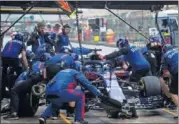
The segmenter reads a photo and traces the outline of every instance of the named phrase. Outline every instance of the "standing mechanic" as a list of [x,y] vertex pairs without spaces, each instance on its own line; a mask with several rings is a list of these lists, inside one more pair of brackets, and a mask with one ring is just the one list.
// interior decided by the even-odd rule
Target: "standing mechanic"
[[32,33],[28,41],[27,42],[27,46],[32,46],[32,53],[33,51],[36,55],[36,52],[39,46],[44,45],[42,44],[46,44],[52,48],[54,44],[54,43],[50,36],[48,32],[46,33],[44,32],[45,28],[45,23],[41,22],[39,22],[35,28],[34,32]]
[[76,102],[75,113],[75,123],[78,124],[88,124],[88,122],[84,120],[84,113],[85,97],[84,93],[80,90],[76,89],[77,85],[80,85],[86,88],[90,91],[96,96],[99,96],[99,98],[104,98],[104,96],[98,91],[96,87],[95,87],[87,80],[83,74],[73,69],[69,69],[69,68],[73,68],[74,63],[73,60],[70,67],[64,60],[63,65],[64,70],[61,71],[57,73],[55,77],[51,80],[49,82],[47,85],[46,92],[47,99],[51,102],[46,109],[39,119],[39,123],[42,124],[46,124],[46,119],[51,116],[54,111],[56,111],[55,107],[56,108],[60,108],[64,103],[75,101]]
[[56,44],[56,50],[55,51],[60,53],[64,46],[70,46],[72,48],[71,44],[70,43],[68,35],[70,31],[70,26],[67,24],[63,26],[62,33],[58,35],[58,40]]
[[[12,40],[8,42],[7,43],[2,51],[2,64],[3,68],[2,79],[2,89],[1,94],[2,92],[2,96],[1,101],[5,96],[5,89],[8,84],[7,79],[7,71],[8,67],[12,67],[12,68],[17,74],[17,76],[21,73],[22,69],[20,66],[20,62],[19,55],[22,54],[23,66],[24,64],[25,68],[28,68],[28,64],[26,56],[26,51],[25,44],[23,42],[23,35],[21,34],[16,34],[13,40]],[[11,88],[9,87],[8,87],[9,89]]]
[[[178,76],[178,48],[174,48],[173,46],[169,44],[165,44],[163,48],[163,54],[162,63],[161,67],[162,75],[160,78],[161,84],[162,82],[163,90],[166,95],[167,96],[172,99],[172,100],[178,108],[178,105]],[[168,88],[165,82],[165,78],[171,78],[171,83],[169,87],[171,95],[170,96]]]
[[160,70],[162,51],[162,45],[161,40],[159,36],[154,36],[150,38],[150,42],[146,44],[146,46],[145,47],[141,49],[141,51],[148,62],[150,63],[151,67],[151,71],[152,75],[157,75],[158,71],[159,70]]
[[130,46],[128,42],[129,41],[123,38],[120,38],[117,42],[117,46],[119,49],[119,51],[114,52],[108,55],[102,57],[102,59],[105,59],[109,60],[114,59],[119,56],[124,55],[123,60],[128,62],[130,67],[132,68],[132,75],[130,76],[130,80],[135,81],[141,80],[140,79],[140,78],[148,74],[150,70],[150,64],[148,62],[137,47],[135,46]]

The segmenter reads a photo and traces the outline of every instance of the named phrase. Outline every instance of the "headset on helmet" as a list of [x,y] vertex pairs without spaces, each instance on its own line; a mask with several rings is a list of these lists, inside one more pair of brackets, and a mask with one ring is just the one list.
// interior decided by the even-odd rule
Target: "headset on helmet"
[[23,42],[24,41],[24,37],[23,34],[18,33],[14,35],[14,40],[18,40]]
[[119,47],[124,47],[129,45],[128,40],[124,38],[119,38],[119,39],[116,44],[117,47],[121,46]]
[[170,44],[165,44],[162,49],[165,54],[168,50],[169,50],[173,48],[174,47]]

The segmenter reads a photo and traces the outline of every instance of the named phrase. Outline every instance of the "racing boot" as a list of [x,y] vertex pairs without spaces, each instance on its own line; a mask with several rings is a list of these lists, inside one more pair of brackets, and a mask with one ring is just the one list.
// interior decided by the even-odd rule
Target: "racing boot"
[[39,124],[46,124],[46,120],[43,118],[39,118]]
[[12,112],[12,113],[2,118],[5,120],[9,119],[12,120],[18,120],[19,118],[17,112]]
[[76,121],[72,124],[88,124],[88,122],[83,119],[79,121]]

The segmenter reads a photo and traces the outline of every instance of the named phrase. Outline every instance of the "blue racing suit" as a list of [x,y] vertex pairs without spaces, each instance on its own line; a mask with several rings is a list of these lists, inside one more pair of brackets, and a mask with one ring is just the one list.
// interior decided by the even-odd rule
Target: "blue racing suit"
[[67,63],[72,63],[70,62],[74,61],[72,56],[68,55],[70,54],[58,53],[60,54],[57,54],[47,61],[45,62],[45,66],[51,65],[54,64],[62,62],[60,61],[64,61],[69,65],[67,66],[71,66],[71,65]]
[[110,54],[105,56],[106,59],[114,59],[119,56],[124,55],[123,59],[129,63],[132,69],[132,73],[133,73],[131,77],[137,77],[134,79],[138,80],[142,77],[140,76],[144,76],[149,72],[150,68],[150,64],[149,63],[142,54],[139,49],[135,46],[127,46],[129,47],[125,47],[116,52],[114,52]]
[[163,73],[167,72],[168,71],[170,72],[172,76],[170,88],[170,92],[174,94],[178,94],[178,49],[176,48],[174,48],[169,50],[163,55],[162,60],[162,62],[161,69]]
[[41,116],[41,117],[47,119],[45,118],[51,117],[52,114],[54,110],[55,106],[59,108],[64,103],[74,101],[76,102],[75,115],[75,120],[79,120],[79,121],[84,118],[84,112],[85,98],[85,94],[80,90],[75,89],[78,84],[86,88],[96,96],[99,96],[100,94],[96,87],[95,87],[87,80],[83,74],[73,69],[66,69],[57,73],[57,75],[47,84],[46,91],[47,99],[51,102],[48,106],[47,108]]
[[25,45],[22,41],[16,40],[12,40],[8,42],[5,46],[2,52],[2,56],[5,57],[14,58],[18,58],[18,57],[21,53],[24,48],[25,50]]
[[141,49],[142,54],[144,54],[148,52],[148,48],[146,46],[142,48]]
[[69,37],[66,35],[62,33],[63,34],[59,34],[58,36],[57,47],[57,52],[59,52],[60,53],[63,49],[64,46],[69,46],[70,44]]
[[178,49],[176,48],[174,48],[169,50],[163,55],[162,60],[162,70],[168,70],[173,74],[179,73],[178,72]]

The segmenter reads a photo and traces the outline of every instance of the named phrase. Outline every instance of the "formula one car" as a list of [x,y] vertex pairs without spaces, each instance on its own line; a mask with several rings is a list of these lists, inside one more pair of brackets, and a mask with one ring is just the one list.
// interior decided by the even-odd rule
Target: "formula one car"
[[107,113],[108,117],[112,117],[115,118],[119,117],[120,113],[122,116],[125,112],[125,115],[127,115],[131,117],[137,117],[137,114],[135,108],[135,104],[132,102],[128,102],[125,97],[122,90],[119,85],[115,74],[113,73],[112,68],[112,63],[109,61],[101,61],[97,53],[97,51],[101,51],[101,49],[93,49],[94,53],[87,57],[87,58],[83,65],[83,71],[88,80],[92,82],[92,84],[98,88],[101,92],[109,97],[109,99],[102,102],[103,103],[98,103],[96,102],[94,97],[91,93],[84,89],[83,90],[85,91],[86,95],[86,108],[89,109],[96,109],[96,107],[98,107],[105,110]]
[[[108,67],[112,68],[110,70],[111,73],[114,73],[114,75],[112,75],[108,74],[108,78],[109,76],[112,80],[116,76],[118,84],[123,93],[125,97],[128,101],[133,101],[135,104],[137,109],[138,108],[144,108],[146,109],[159,108],[163,107],[163,103],[164,103],[162,95],[162,91],[159,79],[155,76],[150,76],[142,77],[140,81],[138,82],[133,82],[129,81],[130,73],[129,71],[125,71],[121,68],[119,67],[117,68],[113,67],[113,63],[111,63]],[[100,56],[97,52],[97,51],[101,51],[96,49],[93,51],[95,51],[88,59],[93,61],[94,64],[97,60],[100,64],[100,60],[101,61],[99,56]],[[94,72],[98,72],[100,70],[94,70]],[[87,64],[91,63],[88,60]],[[113,96],[115,96],[116,92]],[[105,75],[104,76],[105,78]]]

